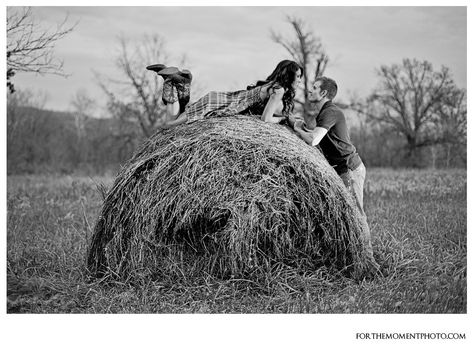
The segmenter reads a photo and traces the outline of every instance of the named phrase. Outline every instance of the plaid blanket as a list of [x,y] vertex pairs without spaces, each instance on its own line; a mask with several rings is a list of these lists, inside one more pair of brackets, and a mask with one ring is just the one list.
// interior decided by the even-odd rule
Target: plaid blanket
[[245,114],[251,110],[253,115],[256,107],[264,106],[260,96],[261,86],[248,90],[241,90],[233,92],[210,92],[202,97],[194,103],[187,105],[184,114],[186,114],[188,123],[206,118],[214,117],[229,116],[237,114]]

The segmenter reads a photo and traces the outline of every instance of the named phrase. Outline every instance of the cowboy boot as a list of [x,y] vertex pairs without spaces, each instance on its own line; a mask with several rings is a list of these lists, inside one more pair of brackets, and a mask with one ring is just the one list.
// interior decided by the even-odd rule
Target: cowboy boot
[[169,78],[165,80],[163,85],[162,100],[165,105],[169,104],[173,104],[174,102],[178,101],[178,95],[177,90],[173,83],[172,82]]
[[190,89],[192,78],[192,73],[188,70],[182,70],[177,76],[175,75],[173,76],[174,80],[173,80],[177,90],[178,95],[178,99],[180,107],[180,113],[184,112],[186,106],[190,100]]
[[[177,91],[180,108],[180,113],[183,113],[190,99],[190,84],[192,80],[192,75],[189,70],[185,70],[181,71],[175,67],[167,67],[157,72],[157,74],[161,76],[165,79],[165,83],[171,84],[175,87]],[[166,87],[166,89],[170,90],[170,87]],[[165,92],[165,84],[163,88]]]
[[166,68],[167,67],[163,64],[152,64],[154,65],[150,65],[145,68],[148,70],[149,70],[153,71],[157,73],[162,70]]
[[192,75],[190,71],[188,70],[184,70],[180,71],[177,67],[167,67],[163,69],[158,71],[157,70],[157,74],[161,76],[165,79],[170,78],[174,84],[190,84],[192,80]]
[[168,78],[173,78],[174,81],[177,77],[174,77],[181,73],[179,69],[176,67],[166,67],[162,69],[155,72],[162,77],[165,81]]

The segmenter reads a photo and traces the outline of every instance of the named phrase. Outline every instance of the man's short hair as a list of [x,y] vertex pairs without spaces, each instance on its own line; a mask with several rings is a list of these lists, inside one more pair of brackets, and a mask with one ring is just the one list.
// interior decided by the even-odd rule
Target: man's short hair
[[327,97],[330,101],[331,100],[336,96],[338,89],[337,84],[333,79],[323,76],[316,78],[316,81],[320,81],[321,82],[320,89],[322,90],[326,90],[327,92]]

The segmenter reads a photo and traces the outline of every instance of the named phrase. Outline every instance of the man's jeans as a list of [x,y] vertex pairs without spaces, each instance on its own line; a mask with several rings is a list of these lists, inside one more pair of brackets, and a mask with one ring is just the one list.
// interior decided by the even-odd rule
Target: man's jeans
[[350,170],[347,172],[340,175],[344,183],[349,191],[353,196],[355,198],[357,207],[360,215],[363,228],[362,239],[364,246],[365,251],[369,258],[373,260],[373,250],[372,246],[371,239],[370,229],[367,222],[367,218],[363,208],[363,193],[364,183],[366,175],[366,170],[365,166],[362,162],[355,170]]

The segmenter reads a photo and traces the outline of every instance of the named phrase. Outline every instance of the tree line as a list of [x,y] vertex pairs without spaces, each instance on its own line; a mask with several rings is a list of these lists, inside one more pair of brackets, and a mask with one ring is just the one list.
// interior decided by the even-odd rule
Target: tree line
[[[153,134],[164,113],[164,107],[160,100],[162,84],[156,75],[151,75],[143,69],[149,62],[166,62],[169,57],[163,38],[158,35],[144,36],[142,40],[131,43],[124,37],[119,38],[119,51],[114,61],[121,74],[120,78],[109,78],[95,71],[97,83],[105,93],[108,119],[90,118],[90,111],[96,102],[83,91],[78,91],[71,101],[72,113],[59,113],[43,109],[36,96],[27,90],[14,89],[12,79],[15,71],[63,74],[61,62],[53,60],[54,42],[68,34],[75,27],[66,27],[63,21],[55,33],[43,32],[31,21],[31,10],[12,12],[7,15],[7,84],[9,88],[7,99],[7,160],[9,173],[36,172],[103,172],[117,168],[131,156],[141,142]],[[364,98],[354,98],[349,101],[334,101],[348,113],[357,116],[357,122],[351,125],[351,138],[368,167],[466,167],[467,127],[466,90],[457,87],[448,68],[435,69],[430,62],[407,58],[401,62],[382,66],[377,69],[378,84],[370,95]],[[296,112],[309,118],[317,114],[307,97],[314,79],[324,74],[331,60],[320,39],[300,18],[286,17],[293,31],[294,37],[285,37],[273,31],[269,34],[272,40],[285,48],[290,56],[304,68],[303,84],[297,96]],[[181,59],[182,66],[187,62],[184,55]]]
[[7,174],[14,174],[55,173],[66,174],[104,174],[118,171],[121,165],[132,156],[142,140],[142,136],[137,124],[130,122],[118,122],[113,119],[103,119],[84,117],[77,113],[57,112],[44,109],[31,93],[18,90],[8,99],[7,108]]

